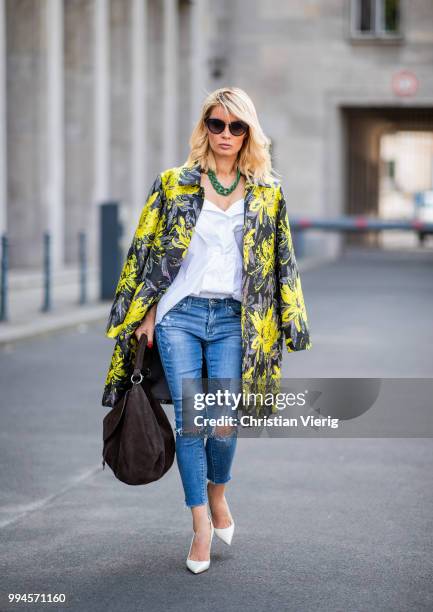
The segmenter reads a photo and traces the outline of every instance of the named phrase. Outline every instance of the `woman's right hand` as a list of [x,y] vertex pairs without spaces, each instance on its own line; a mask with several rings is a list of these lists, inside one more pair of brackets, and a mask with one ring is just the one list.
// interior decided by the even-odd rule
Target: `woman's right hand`
[[141,336],[144,332],[146,334],[148,339],[147,346],[152,349],[153,344],[153,340],[155,323],[156,311],[157,306],[155,303],[149,310],[146,314],[139,326],[135,331],[135,336],[139,341]]

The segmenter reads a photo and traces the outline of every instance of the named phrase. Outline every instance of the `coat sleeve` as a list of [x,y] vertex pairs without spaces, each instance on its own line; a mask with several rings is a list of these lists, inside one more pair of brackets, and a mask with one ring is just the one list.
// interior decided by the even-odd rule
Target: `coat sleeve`
[[114,300],[108,318],[105,335],[110,338],[117,338],[122,329],[124,320],[140,280],[156,231],[164,199],[161,174],[158,174],[150,189],[140,215],[138,223],[123,265],[115,292]]
[[278,285],[281,320],[281,324],[284,335],[287,351],[291,352],[309,349],[312,347],[307,316],[299,272],[295,256],[291,234],[284,191],[280,184],[278,194],[278,209],[276,233],[277,237],[277,259]]

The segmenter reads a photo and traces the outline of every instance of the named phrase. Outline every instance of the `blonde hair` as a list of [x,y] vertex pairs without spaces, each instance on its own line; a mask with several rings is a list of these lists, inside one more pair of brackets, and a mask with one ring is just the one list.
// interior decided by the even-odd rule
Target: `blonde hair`
[[244,90],[236,87],[222,87],[208,94],[202,106],[201,115],[194,128],[189,140],[190,152],[188,157],[184,164],[190,167],[198,163],[204,171],[210,169],[216,172],[216,161],[210,145],[205,121],[210,115],[215,106],[222,105],[226,111],[248,124],[249,128],[238,155],[238,167],[241,172],[250,181],[260,180],[266,183],[270,183],[279,178],[272,166],[270,151],[271,142],[261,128],[253,102]]

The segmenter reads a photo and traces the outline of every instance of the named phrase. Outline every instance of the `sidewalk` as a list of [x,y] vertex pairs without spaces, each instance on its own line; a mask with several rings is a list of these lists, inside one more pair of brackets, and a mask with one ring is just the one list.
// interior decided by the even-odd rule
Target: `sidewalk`
[[[200,612],[257,610],[293,612],[366,611],[418,612],[432,610],[431,545],[433,489],[430,485],[433,460],[432,438],[324,438],[317,430],[313,438],[240,438],[227,497],[238,527],[231,547],[214,537],[211,568],[198,579],[184,567],[191,536],[191,512],[183,505],[183,489],[176,464],[161,480],[141,487],[127,486],[116,479],[110,469],[101,470],[102,422],[109,408],[101,405],[102,390],[112,351],[112,341],[103,336],[100,324],[91,324],[85,333],[63,333],[32,342],[32,350],[17,342],[11,356],[0,353],[0,373],[3,393],[0,484],[1,572],[2,611],[24,609],[24,604],[6,603],[7,593],[66,593],[66,604],[27,607],[31,611],[110,612],[151,610],[155,612]],[[313,350],[283,355],[282,376],[295,379],[380,377],[401,378],[431,377],[433,358],[431,319],[433,253],[394,253],[353,251],[328,266],[310,267],[303,277],[313,329]],[[404,338],[410,337],[403,350],[396,350],[396,332],[403,324]],[[175,413],[170,405],[166,413],[172,423]],[[366,319],[366,305],[374,315],[374,321]],[[418,313],[408,321],[407,312]]]
[[102,303],[99,299],[99,277],[96,269],[89,269],[87,283],[87,304],[79,305],[79,276],[77,267],[66,267],[62,270],[53,274],[51,302],[52,308],[51,312],[42,312],[41,308],[43,301],[43,283],[42,274],[38,271],[9,271],[8,321],[0,322],[0,345],[4,345],[9,343],[71,327],[107,318],[111,304],[110,300]]
[[[88,303],[82,306],[78,302],[79,295],[78,268],[68,267],[53,275],[52,296],[52,310],[48,312],[41,312],[43,296],[43,281],[41,272],[15,271],[10,271],[9,279],[8,321],[0,323],[0,346],[28,338],[49,333],[79,325],[107,319],[112,301],[99,301],[99,278],[97,269],[88,269]],[[323,265],[329,259],[314,257],[301,259],[298,263],[301,272]]]

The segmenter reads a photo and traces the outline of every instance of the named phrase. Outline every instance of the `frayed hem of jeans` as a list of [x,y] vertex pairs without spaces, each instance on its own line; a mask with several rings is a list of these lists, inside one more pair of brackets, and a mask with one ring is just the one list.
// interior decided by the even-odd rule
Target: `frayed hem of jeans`
[[203,505],[207,505],[208,503],[208,499],[206,499],[206,500],[200,503],[196,503],[188,504],[185,500],[184,503],[184,509],[190,509],[193,507],[201,506]]
[[213,484],[218,485],[222,484],[226,484],[232,480],[232,476],[231,475],[228,479],[222,482],[216,482],[208,477],[207,478],[208,481]]

